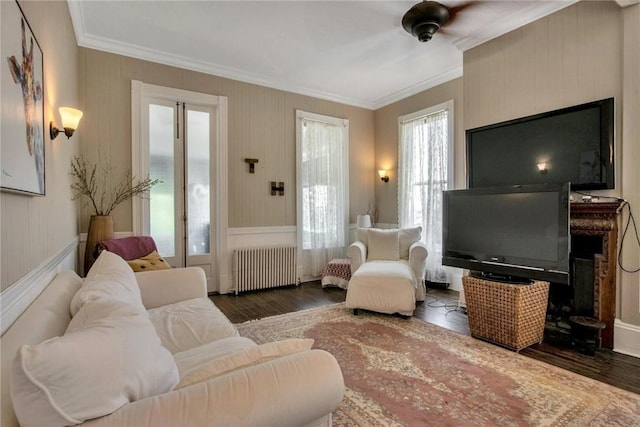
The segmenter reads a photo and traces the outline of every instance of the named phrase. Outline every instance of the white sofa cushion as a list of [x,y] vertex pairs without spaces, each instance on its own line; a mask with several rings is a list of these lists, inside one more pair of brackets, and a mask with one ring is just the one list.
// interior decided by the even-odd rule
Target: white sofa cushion
[[347,292],[345,303],[346,308],[360,308],[385,313],[398,313],[411,316],[415,308],[416,296],[416,288],[413,271],[407,261],[400,260],[398,261],[368,261],[362,264],[351,278]]
[[107,251],[102,251],[100,255],[91,268],[82,286],[71,301],[70,309],[72,316],[75,316],[84,304],[90,301],[106,298],[117,300],[123,303],[131,304],[141,312],[146,313],[146,310],[142,302],[140,291],[133,271],[126,262],[119,256]]
[[420,241],[422,228],[420,225],[415,227],[411,227],[403,228],[399,229],[399,258],[407,260],[409,257],[409,250],[412,244],[416,242]]
[[397,229],[368,229],[368,249],[367,260],[399,260],[399,234]]
[[[409,259],[409,248],[414,243],[420,241],[422,229],[421,225],[413,227],[409,227],[397,229],[382,229],[385,231],[398,231],[399,247],[399,259]],[[379,230],[377,229],[358,228],[356,231],[356,240],[363,242],[367,247],[369,244],[369,232]]]
[[36,345],[25,345],[21,347],[14,362],[11,378],[11,397],[17,417],[22,426],[57,426],[77,424],[89,419],[110,414],[127,403],[171,391],[179,381],[178,370],[172,355],[162,346],[149,319],[130,305],[109,299],[99,299],[85,304],[71,321],[66,333],[61,337],[52,338]]
[[224,338],[238,335],[237,329],[219,309],[207,298],[195,298],[155,308],[148,310],[148,314],[164,346],[173,354],[183,351]]
[[257,343],[246,337],[234,336],[225,338],[184,351],[173,355],[177,365],[179,372],[185,372],[201,364],[206,361],[233,353],[256,347]]
[[260,345],[240,351],[234,352],[221,357],[204,359],[199,363],[187,367],[186,365],[179,366],[180,372],[180,382],[176,388],[178,389],[209,380],[228,373],[272,360],[277,358],[304,351],[310,350],[314,341],[313,339],[288,339],[283,341],[272,342]]

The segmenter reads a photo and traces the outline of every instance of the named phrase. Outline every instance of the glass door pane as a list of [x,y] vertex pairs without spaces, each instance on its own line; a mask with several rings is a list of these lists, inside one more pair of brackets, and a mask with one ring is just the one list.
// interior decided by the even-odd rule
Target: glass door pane
[[187,147],[187,209],[188,255],[210,254],[210,145],[210,125],[211,113],[204,111],[199,111],[192,109],[187,109],[186,115]]
[[174,149],[175,107],[165,105],[149,104],[149,174],[152,179],[158,179],[162,180],[150,190],[150,234],[154,239],[161,255],[168,258],[176,256],[175,201],[175,171],[174,164],[175,156]]

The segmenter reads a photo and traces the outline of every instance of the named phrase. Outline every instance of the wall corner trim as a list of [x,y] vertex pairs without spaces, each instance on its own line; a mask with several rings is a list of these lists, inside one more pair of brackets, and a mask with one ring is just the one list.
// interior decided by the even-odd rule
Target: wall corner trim
[[59,271],[74,268],[79,239],[77,235],[59,252],[48,259],[13,284],[0,294],[0,301],[1,313],[0,318],[2,335],[7,330],[47,286]]

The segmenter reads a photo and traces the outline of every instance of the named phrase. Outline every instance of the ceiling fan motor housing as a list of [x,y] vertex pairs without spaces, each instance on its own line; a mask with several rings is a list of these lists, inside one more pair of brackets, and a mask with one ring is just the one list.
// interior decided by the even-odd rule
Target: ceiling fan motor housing
[[449,10],[446,6],[434,1],[424,1],[415,5],[403,15],[402,24],[403,28],[409,33],[418,38],[422,42],[430,41],[432,37],[449,19],[450,15]]

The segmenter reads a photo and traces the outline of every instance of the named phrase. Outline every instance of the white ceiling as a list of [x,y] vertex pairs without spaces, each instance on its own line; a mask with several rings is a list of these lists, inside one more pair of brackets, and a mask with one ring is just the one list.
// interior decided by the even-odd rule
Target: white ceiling
[[[572,4],[577,0],[511,0],[475,2],[463,10],[429,42],[422,43],[404,31],[401,25],[402,16],[418,0],[360,1],[130,1],[68,0],[78,45],[129,56],[371,109],[376,109],[462,75],[462,53],[466,50]],[[460,0],[442,0],[443,4],[453,8],[467,2]]]

